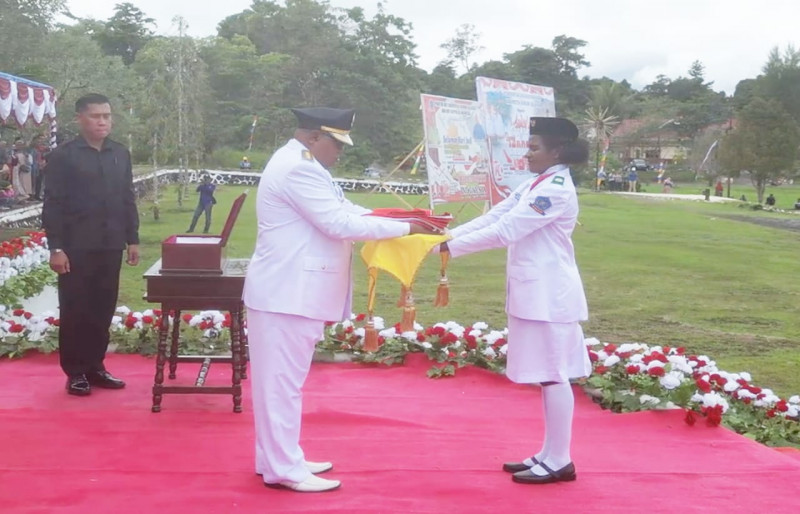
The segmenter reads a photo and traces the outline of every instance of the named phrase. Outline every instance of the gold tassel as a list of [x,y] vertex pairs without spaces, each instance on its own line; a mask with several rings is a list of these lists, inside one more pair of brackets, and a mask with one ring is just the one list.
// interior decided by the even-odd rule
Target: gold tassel
[[371,315],[366,325],[365,329],[364,344],[364,351],[369,352],[374,352],[378,350],[378,334],[375,328],[374,323]]
[[406,289],[406,293],[403,308],[403,313],[400,325],[401,331],[404,332],[414,331],[414,326],[416,310],[412,291],[410,287]]
[[401,284],[401,292],[396,305],[398,307],[402,307],[406,304],[405,303],[407,293],[407,289],[405,285]]
[[441,276],[437,290],[437,292],[434,304],[435,307],[446,307],[449,303],[449,288],[448,279],[446,274],[446,270],[450,255],[449,252],[441,252],[441,261],[442,263],[440,271]]

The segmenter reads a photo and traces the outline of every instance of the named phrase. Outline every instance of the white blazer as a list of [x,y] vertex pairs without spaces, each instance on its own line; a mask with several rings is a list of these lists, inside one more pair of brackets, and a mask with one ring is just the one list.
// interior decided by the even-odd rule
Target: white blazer
[[557,165],[547,170],[542,176],[550,175],[530,189],[538,177],[532,178],[521,185],[486,214],[450,231],[453,238],[448,244],[452,256],[455,257],[488,249],[508,247],[506,313],[522,319],[553,322],[574,322],[588,319],[588,309],[580,275],[575,260],[571,235],[576,224],[579,211],[576,192],[567,166]]
[[266,165],[259,184],[256,201],[258,228],[257,242],[246,276],[243,299],[248,308],[261,311],[297,315],[324,321],[338,321],[350,317],[352,288],[351,267],[353,241],[400,237],[409,234],[410,224],[364,215],[372,211],[350,203],[329,173],[298,140],[292,139],[275,153]]

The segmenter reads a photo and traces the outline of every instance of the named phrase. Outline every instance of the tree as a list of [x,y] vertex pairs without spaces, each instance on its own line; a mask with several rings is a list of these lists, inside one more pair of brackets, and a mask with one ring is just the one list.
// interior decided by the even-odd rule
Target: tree
[[48,32],[52,29],[55,16],[64,10],[65,0],[4,0],[0,10],[0,66],[0,70],[33,79],[41,79],[38,75],[41,71],[32,67],[36,57],[31,49],[36,48]]
[[463,67],[465,72],[469,72],[474,65],[473,57],[485,48],[479,44],[481,35],[473,24],[463,24],[456,30],[456,34],[445,42],[439,46],[448,52],[448,59],[444,62],[457,62]]
[[800,143],[800,131],[796,123],[785,111],[780,103],[775,100],[756,98],[743,109],[738,119],[740,125],[723,138],[719,155],[722,168],[731,172],[748,171],[756,190],[759,203],[763,201],[764,190],[769,180],[791,170],[797,157]]
[[129,65],[133,63],[137,52],[153,37],[153,31],[148,27],[155,24],[154,19],[147,17],[139,8],[128,2],[115,5],[115,13],[100,29],[94,36],[107,55],[115,55],[120,56],[125,64]]
[[778,48],[774,48],[770,53],[767,61],[762,70],[764,74],[757,78],[754,93],[759,96],[773,99],[779,102],[795,121],[800,123],[800,51],[789,44],[782,55]]
[[586,41],[564,35],[559,35],[554,38],[552,42],[552,48],[561,73],[570,76],[577,77],[577,70],[583,67],[590,66],[590,62],[586,61],[584,55],[578,52],[587,45]]

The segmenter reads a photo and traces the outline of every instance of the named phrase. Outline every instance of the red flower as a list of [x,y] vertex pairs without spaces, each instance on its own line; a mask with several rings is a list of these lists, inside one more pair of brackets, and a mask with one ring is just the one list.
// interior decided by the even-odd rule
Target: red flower
[[668,354],[670,353],[671,347],[667,346],[665,346],[661,349],[663,349],[663,354],[667,355]]
[[151,316],[143,316],[142,319],[143,324],[152,324],[154,320],[155,319]]
[[361,313],[357,315],[355,319],[357,322],[361,322],[365,320],[366,318],[366,314],[362,313]]
[[607,372],[609,369],[609,368],[603,365],[599,365],[594,369],[595,373],[599,374],[603,374]]
[[354,331],[354,327],[351,325],[345,329],[345,333],[348,334],[352,333]]
[[686,411],[684,420],[688,425],[692,426],[695,424],[696,420],[696,416],[694,411],[693,410],[689,410],[687,409]]
[[589,350],[589,357],[591,362],[596,362],[600,359],[599,358],[597,353],[591,350]]
[[629,365],[625,367],[626,373],[633,375],[634,374],[638,374],[640,370],[639,366],[635,365]]
[[718,386],[722,387],[726,384],[728,380],[725,378],[716,373],[710,376],[710,381],[715,382]]
[[53,320],[52,325],[57,327],[60,326],[60,319],[54,319],[54,322]]
[[189,313],[186,313],[182,315],[181,318],[184,322],[188,324],[192,320],[193,316],[193,315]]
[[505,338],[498,338],[493,345],[494,348],[499,348],[506,344],[507,342]]
[[23,315],[24,318],[26,319],[30,319],[32,317],[32,313],[28,312],[25,312]]
[[24,325],[13,323],[10,328],[8,332],[15,333],[19,333],[23,332],[25,328]]
[[454,358],[456,356],[455,352],[451,351],[449,352],[448,353],[448,358]]
[[789,408],[787,403],[785,400],[781,400],[776,404],[775,409],[778,411],[783,412],[787,412]]
[[656,377],[661,377],[665,375],[665,371],[663,367],[657,366],[652,368],[648,369],[647,373],[651,376]]
[[24,309],[16,309],[13,311],[13,315],[16,316],[21,316],[25,314],[25,313]]
[[466,343],[467,348],[471,349],[475,349],[477,346],[477,341],[475,337],[469,334],[466,334],[464,338]]
[[379,335],[378,340],[379,345],[383,345],[385,342],[385,337]]
[[617,346],[613,344],[606,344],[604,347],[604,351],[610,355],[611,354],[615,352],[617,348]]
[[776,415],[776,411],[773,409],[771,409],[766,412],[766,417],[771,418],[775,417]]
[[699,378],[697,379],[696,380],[696,384],[699,390],[700,390],[705,393],[707,393],[711,392],[711,387],[710,383],[705,380]]
[[711,408],[707,408],[705,412],[706,416],[706,421],[709,426],[717,426],[721,423],[722,417],[722,406],[718,405]]
[[440,341],[441,343],[446,344],[450,344],[454,343],[458,341],[458,337],[454,334],[450,332],[449,332],[443,336]]
[[418,342],[424,342],[426,339],[426,337],[424,333],[422,332],[418,332],[416,338]]
[[162,311],[159,309],[155,309],[154,308],[153,313],[156,316],[160,316],[162,315]]
[[683,355],[685,353],[686,349],[685,347],[679,347],[676,349],[676,353],[679,355]]
[[137,319],[131,316],[128,316],[124,322],[125,326],[129,329],[133,329],[136,323]]

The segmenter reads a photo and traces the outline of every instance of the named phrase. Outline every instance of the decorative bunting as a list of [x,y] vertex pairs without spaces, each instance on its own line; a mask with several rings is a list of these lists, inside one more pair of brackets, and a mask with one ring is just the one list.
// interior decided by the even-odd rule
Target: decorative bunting
[[21,126],[31,119],[36,125],[40,125],[46,118],[51,121],[56,119],[56,96],[52,87],[6,74],[0,73],[0,119],[5,124],[10,117]]

